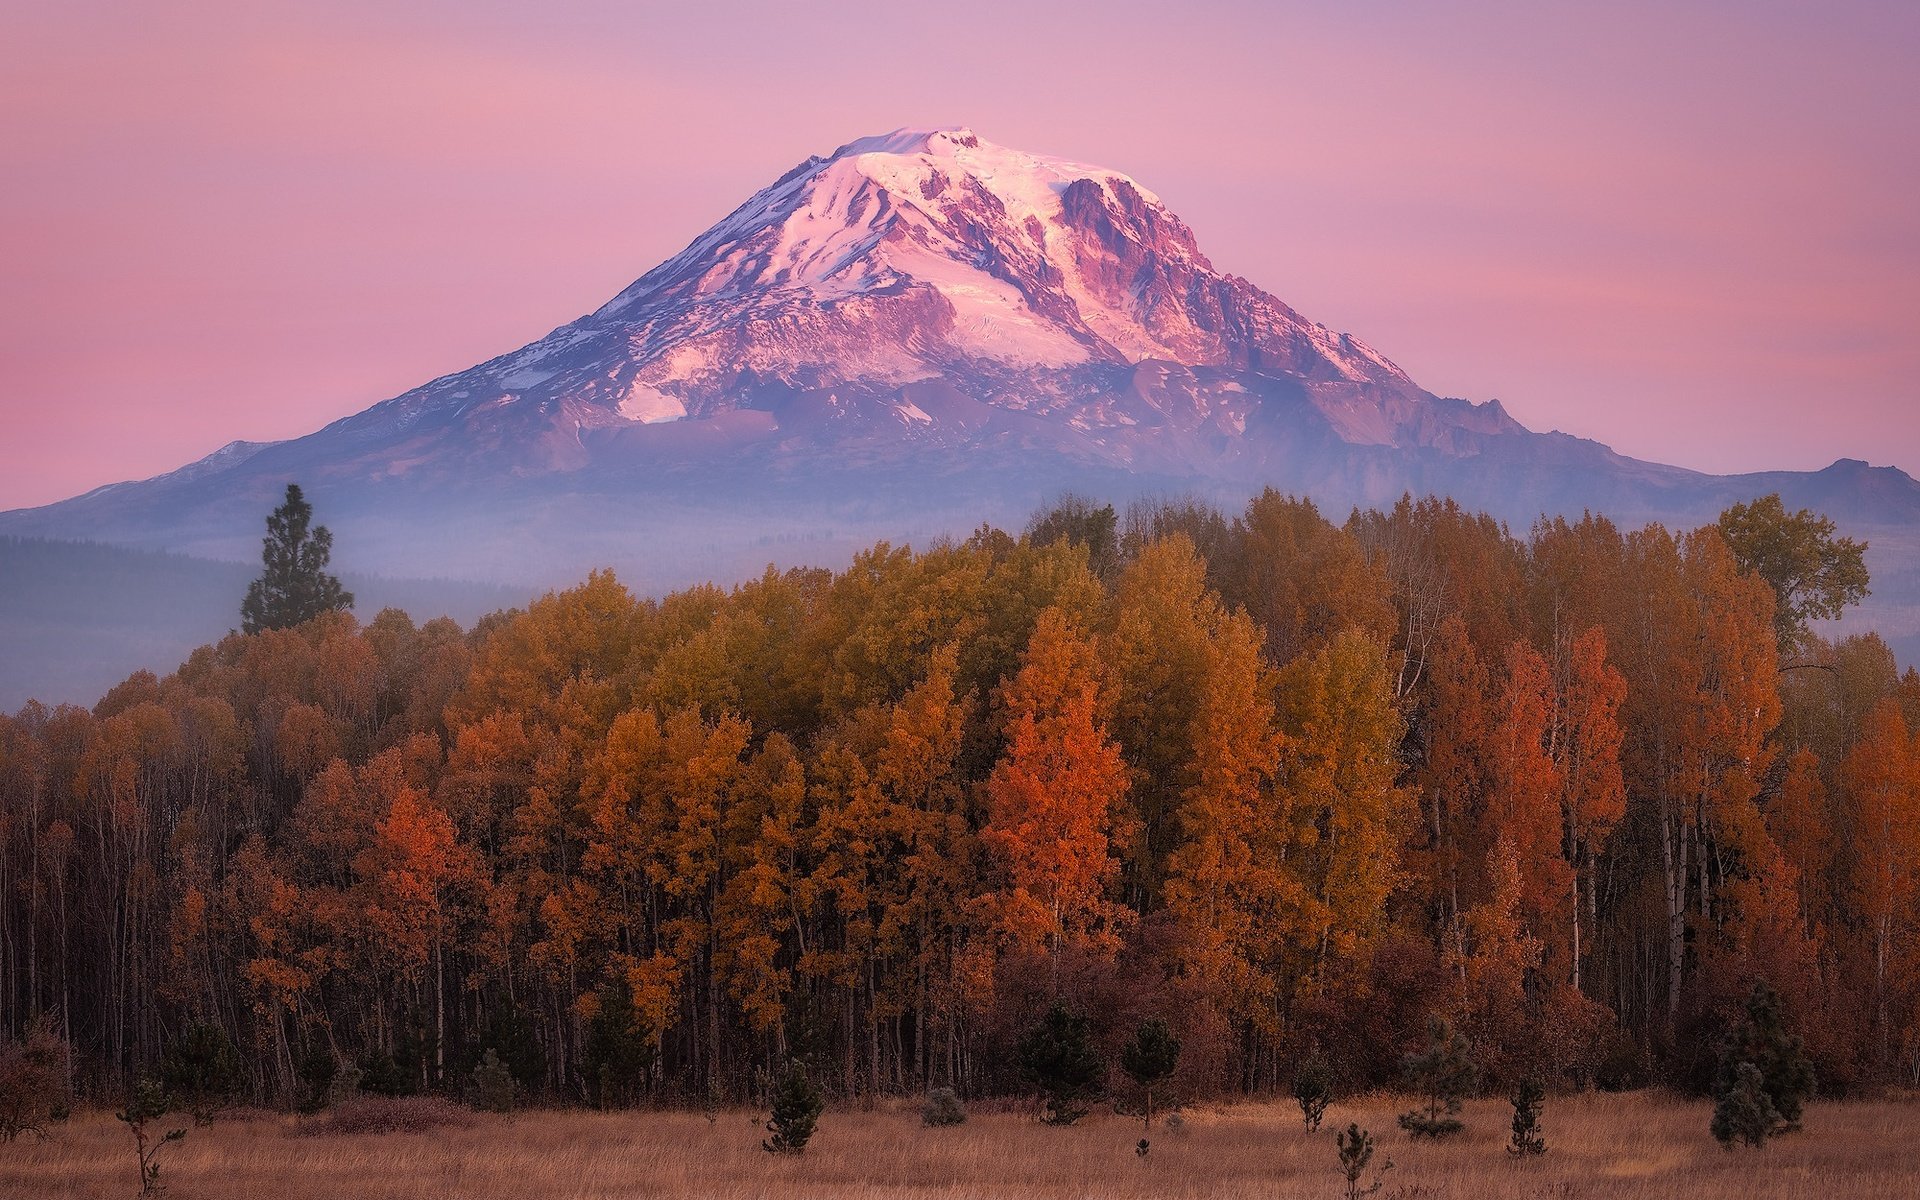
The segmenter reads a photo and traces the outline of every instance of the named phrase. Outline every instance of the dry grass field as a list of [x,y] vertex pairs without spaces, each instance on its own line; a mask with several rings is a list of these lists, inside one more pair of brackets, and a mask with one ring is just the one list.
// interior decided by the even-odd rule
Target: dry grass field
[[[1392,1097],[1334,1107],[1318,1136],[1304,1133],[1292,1106],[1245,1105],[1189,1111],[1179,1130],[1156,1130],[1151,1157],[1136,1158],[1137,1122],[1095,1116],[1070,1129],[1052,1129],[1012,1114],[981,1115],[956,1128],[924,1129],[911,1106],[826,1114],[806,1155],[784,1159],[760,1151],[758,1118],[742,1109],[709,1120],[698,1113],[528,1113],[424,1133],[317,1135],[302,1130],[293,1117],[254,1114],[196,1130],[169,1152],[163,1177],[172,1200],[582,1200],[599,1197],[1006,1198],[1337,1197],[1341,1191],[1330,1130],[1353,1119],[1372,1129],[1394,1163],[1381,1198],[1487,1200],[1673,1197],[1708,1200],[1827,1199],[1920,1197],[1920,1099],[1813,1105],[1804,1130],[1755,1153],[1722,1151],[1707,1135],[1708,1105],[1655,1093],[1550,1100],[1545,1121],[1550,1150],[1543,1159],[1517,1164],[1503,1152],[1509,1108],[1496,1100],[1470,1105],[1467,1133],[1445,1146],[1413,1145],[1395,1128]],[[127,1132],[104,1112],[71,1119],[52,1140],[0,1146],[0,1196],[52,1200],[125,1200],[138,1190]]]

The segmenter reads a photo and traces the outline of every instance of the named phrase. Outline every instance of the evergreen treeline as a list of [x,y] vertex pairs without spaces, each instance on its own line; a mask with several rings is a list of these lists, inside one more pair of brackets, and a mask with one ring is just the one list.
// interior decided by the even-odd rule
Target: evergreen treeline
[[1481,1087],[1626,1085],[1654,1076],[1704,1087],[1757,979],[1771,980],[1827,1087],[1920,1075],[1920,685],[1872,635],[1830,644],[1775,616],[1777,596],[1843,601],[1865,581],[1778,561],[1808,521],[1757,505],[1693,533],[1547,520],[1524,537],[1445,502],[1407,502],[1333,526],[1308,503],[1268,492],[1235,519],[1185,501],[1113,511],[1066,502],[1017,539],[994,529],[920,552],[878,545],[842,572],[797,570],[640,601],[606,574],[475,626],[336,614],[203,647],[173,676],[134,675],[90,710],[29,705],[0,726],[0,1034],[63,1033],[80,1083],[101,1093],[231,1042],[258,1101],[317,1101],[346,1074],[371,1091],[459,1090],[490,1060],[532,1098],[603,1103],[765,1096],[795,1060],[836,1093],[1019,1088],[1021,1039],[1056,1005],[1086,1018],[1105,1059],[1155,1017],[1182,1048],[1174,1092],[1297,1089],[1296,1067],[1311,1062],[1315,1089],[1392,1082],[1438,1021],[1468,1040]]

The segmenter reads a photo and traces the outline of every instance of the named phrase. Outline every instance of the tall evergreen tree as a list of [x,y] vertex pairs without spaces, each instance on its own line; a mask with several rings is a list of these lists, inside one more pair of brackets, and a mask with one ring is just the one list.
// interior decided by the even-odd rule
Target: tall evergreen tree
[[[1816,1088],[1814,1069],[1804,1052],[1802,1038],[1786,1029],[1778,993],[1764,981],[1756,981],[1748,999],[1745,1018],[1730,1029],[1721,1047],[1714,1091],[1717,1102],[1714,1135],[1727,1145],[1734,1136],[1755,1146],[1776,1134],[1798,1128],[1805,1104]],[[1758,1080],[1759,1099],[1748,1094],[1754,1089],[1747,1067]],[[1751,1131],[1764,1126],[1764,1131],[1756,1138]],[[1761,1120],[1767,1113],[1773,1114],[1770,1124]],[[1723,1135],[1724,1128],[1735,1132]]]
[[352,608],[354,597],[343,588],[338,578],[326,571],[330,558],[333,534],[324,526],[311,526],[313,511],[297,484],[288,484],[284,502],[267,519],[268,536],[263,540],[263,575],[250,584],[242,608],[242,630],[249,634],[299,625],[325,613]]

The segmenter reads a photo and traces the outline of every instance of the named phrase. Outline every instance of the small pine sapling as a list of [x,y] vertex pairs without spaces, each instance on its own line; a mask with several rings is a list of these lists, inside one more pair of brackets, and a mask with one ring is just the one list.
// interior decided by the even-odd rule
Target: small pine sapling
[[149,1126],[169,1113],[171,1106],[164,1090],[158,1082],[150,1078],[142,1077],[136,1081],[124,1111],[116,1114],[116,1118],[127,1125],[134,1139],[140,1180],[140,1197],[151,1197],[161,1194],[159,1154],[166,1145],[185,1139],[187,1128],[177,1128],[156,1134]]
[[1423,1098],[1423,1108],[1400,1115],[1399,1123],[1413,1138],[1440,1139],[1459,1133],[1464,1127],[1457,1117],[1465,1097],[1477,1084],[1478,1072],[1471,1059],[1471,1048],[1466,1038],[1443,1019],[1434,1017],[1429,1026],[1429,1046],[1425,1051],[1408,1056],[1402,1061],[1407,1081]]
[[1521,1158],[1545,1154],[1546,1147],[1540,1121],[1544,1103],[1544,1089],[1537,1080],[1529,1079],[1518,1084],[1509,1098],[1514,1111],[1508,1150],[1511,1155]]
[[776,1084],[771,1107],[771,1117],[764,1127],[772,1136],[762,1142],[762,1148],[771,1153],[801,1154],[814,1133],[818,1118],[825,1107],[818,1089],[813,1085],[803,1064],[796,1060],[790,1063]]
[[1299,1105],[1306,1130],[1310,1133],[1316,1132],[1333,1097],[1335,1080],[1331,1066],[1320,1055],[1315,1054],[1302,1063],[1295,1073],[1292,1085],[1292,1093]]
[[[1150,1137],[1154,1089],[1172,1076],[1178,1064],[1181,1044],[1163,1020],[1156,1018],[1143,1022],[1121,1052],[1121,1068],[1143,1093],[1143,1132]],[[1143,1137],[1136,1152],[1143,1156],[1149,1151],[1148,1137]]]
[[1346,1130],[1336,1132],[1335,1139],[1344,1187],[1344,1200],[1361,1200],[1380,1191],[1385,1173],[1394,1168],[1390,1158],[1375,1172],[1370,1184],[1363,1186],[1362,1181],[1374,1156],[1376,1148],[1372,1134],[1351,1122]]

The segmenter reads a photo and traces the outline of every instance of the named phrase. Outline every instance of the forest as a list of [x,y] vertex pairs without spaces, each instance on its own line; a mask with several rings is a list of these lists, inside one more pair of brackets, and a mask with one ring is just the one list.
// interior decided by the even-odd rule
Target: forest
[[90,709],[29,704],[0,723],[0,1036],[59,1041],[75,1089],[111,1099],[188,1047],[230,1047],[251,1103],[311,1107],[347,1078],[367,1092],[458,1094],[488,1051],[541,1103],[698,1105],[761,1099],[785,1064],[799,1060],[842,1099],[953,1087],[968,1098],[1019,1092],[1011,1047],[1056,1002],[1085,1015],[1109,1052],[1148,1018],[1162,1018],[1185,1046],[1174,1087],[1184,1097],[1279,1093],[1310,1059],[1354,1090],[1391,1081],[1437,1015],[1467,1036],[1489,1090],[1536,1078],[1552,1089],[1706,1086],[1721,1036],[1757,980],[1772,983],[1828,1094],[1920,1079],[1920,684],[1873,634],[1831,640],[1815,628],[1866,591],[1859,546],[1769,497],[1689,532],[1552,518],[1522,534],[1442,500],[1410,500],[1333,523],[1306,500],[1266,491],[1236,515],[1177,498],[1113,508],[1067,497],[1015,536],[993,528],[920,550],[876,544],[843,569],[772,570],[744,585],[638,598],[608,572],[474,624],[338,613],[201,647],[172,675],[134,674]]

